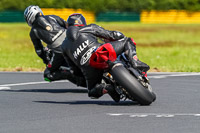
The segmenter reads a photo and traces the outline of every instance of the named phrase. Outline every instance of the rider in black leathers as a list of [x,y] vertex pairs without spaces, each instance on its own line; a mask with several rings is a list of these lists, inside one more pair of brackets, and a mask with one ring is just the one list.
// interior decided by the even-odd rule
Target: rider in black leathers
[[[68,66],[62,54],[60,46],[65,38],[66,38],[66,34],[67,30],[66,27],[66,23],[63,19],[58,16],[52,15],[45,15],[44,17],[42,10],[37,6],[31,6],[33,5],[29,6],[25,9],[24,14],[25,19],[29,26],[31,26],[30,37],[33,43],[35,50],[37,54],[43,61],[47,66],[44,72],[44,76],[45,80],[52,81],[63,79],[67,79],[76,84],[82,86],[86,86],[85,84],[85,80],[82,75],[82,77],[77,77],[72,74],[71,71],[67,70],[63,70],[59,67],[62,66]],[[42,41],[46,43],[48,47],[44,48],[43,44],[42,46]],[[51,56],[50,58],[49,60],[49,56]]]
[[117,55],[121,54],[123,51],[126,54],[128,59],[130,59],[133,66],[134,67],[146,72],[148,69],[149,71],[149,66],[142,62],[137,59],[135,43],[131,38],[125,39],[125,37],[121,32],[115,31],[109,31],[99,26],[94,24],[86,25],[86,22],[84,17],[80,14],[73,14],[71,15],[70,15],[67,21],[68,27],[69,25],[67,32],[67,37],[63,43],[61,47],[65,58],[68,62],[70,66],[79,67],[84,75],[87,82],[88,92],[89,97],[98,98],[102,96],[103,94],[107,93],[112,97],[114,101],[119,102],[120,98],[119,94],[116,92],[112,85],[101,83],[102,80],[103,70],[101,70],[94,68],[89,65],[89,60],[91,56],[92,52],[94,52],[98,47],[102,45],[102,44],[98,42],[97,37],[112,41],[110,43],[113,47],[115,50]]

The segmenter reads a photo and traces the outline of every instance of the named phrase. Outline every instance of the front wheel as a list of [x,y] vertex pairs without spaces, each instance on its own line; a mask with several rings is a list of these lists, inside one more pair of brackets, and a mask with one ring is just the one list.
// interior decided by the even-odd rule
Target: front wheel
[[139,83],[139,81],[125,68],[122,64],[118,63],[119,64],[115,64],[110,71],[110,72],[115,80],[127,91],[129,95],[139,102],[139,104],[144,105],[150,105],[154,100],[155,102],[156,96],[154,92],[150,91]]

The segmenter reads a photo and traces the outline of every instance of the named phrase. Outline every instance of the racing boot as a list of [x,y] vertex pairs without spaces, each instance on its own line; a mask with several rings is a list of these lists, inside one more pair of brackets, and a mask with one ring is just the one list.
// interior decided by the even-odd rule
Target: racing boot
[[46,68],[43,74],[44,80],[50,82],[54,81],[53,78],[54,80],[53,76],[48,68]]
[[108,93],[115,102],[119,102],[120,100],[120,96],[116,91],[112,85],[108,84],[107,85],[105,84],[97,84],[94,88],[88,91],[88,95],[89,97],[97,99],[107,93]]
[[139,69],[141,71],[146,73],[150,68],[147,64],[141,61],[137,58],[137,55],[134,55],[132,59],[133,60],[130,60],[132,66],[135,68]]
[[108,93],[115,102],[119,102],[120,100],[120,96],[116,91],[112,85],[108,84],[107,84],[105,88],[108,92]]
[[139,60],[136,53],[136,44],[132,38],[128,38],[125,45],[125,53],[127,56],[127,57],[129,60],[132,66],[133,67],[140,70],[141,71],[146,73],[150,68],[147,64]]
[[[50,71],[47,67],[44,72],[44,80],[45,80],[50,82],[59,80],[70,79],[72,78],[72,74],[68,71],[62,71],[58,70],[54,72],[50,72]],[[75,82],[74,80],[73,82]]]

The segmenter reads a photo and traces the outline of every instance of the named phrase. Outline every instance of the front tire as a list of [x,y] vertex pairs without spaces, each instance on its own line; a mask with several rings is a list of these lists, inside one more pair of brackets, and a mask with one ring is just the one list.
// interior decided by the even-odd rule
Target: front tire
[[119,63],[117,64],[115,64],[110,71],[110,72],[115,80],[128,92],[128,94],[136,100],[137,100],[139,104],[144,105],[149,105],[154,101],[155,101],[156,96],[155,93],[151,92],[146,88],[140,84],[138,80],[121,64]]

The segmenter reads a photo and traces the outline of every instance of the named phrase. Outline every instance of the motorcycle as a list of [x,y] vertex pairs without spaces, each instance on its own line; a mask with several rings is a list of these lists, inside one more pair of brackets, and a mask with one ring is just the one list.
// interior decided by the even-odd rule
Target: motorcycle
[[132,67],[129,61],[126,57],[124,53],[123,53],[117,57],[117,56],[114,49],[110,43],[106,43],[98,48],[91,56],[90,61],[90,66],[100,69],[104,69],[103,80],[105,83],[113,85],[115,89],[120,96],[121,101],[123,98],[124,100],[129,99],[133,101],[137,101],[140,105],[149,105],[156,100],[156,95],[153,91],[148,78],[147,77],[146,73],[143,72],[137,69]]

